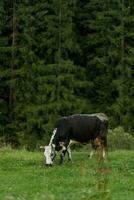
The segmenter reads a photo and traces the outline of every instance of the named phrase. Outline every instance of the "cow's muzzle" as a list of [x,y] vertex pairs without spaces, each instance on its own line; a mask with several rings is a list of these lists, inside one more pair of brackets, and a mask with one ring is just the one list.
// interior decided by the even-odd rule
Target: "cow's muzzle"
[[46,164],[46,166],[52,166],[52,164]]

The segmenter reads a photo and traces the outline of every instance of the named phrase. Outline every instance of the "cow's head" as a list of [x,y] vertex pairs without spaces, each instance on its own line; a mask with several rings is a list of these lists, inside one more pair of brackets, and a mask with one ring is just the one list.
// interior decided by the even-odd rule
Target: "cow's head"
[[53,145],[44,146],[45,147],[40,146],[42,147],[39,147],[44,149],[44,153],[46,164],[47,165],[52,165],[56,154],[55,151],[55,145],[51,144]]

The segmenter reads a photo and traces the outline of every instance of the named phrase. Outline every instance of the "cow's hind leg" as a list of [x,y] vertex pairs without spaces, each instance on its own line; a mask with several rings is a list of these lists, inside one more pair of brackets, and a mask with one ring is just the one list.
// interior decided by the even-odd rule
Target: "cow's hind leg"
[[96,152],[97,147],[92,139],[91,143],[92,149],[90,153],[89,157],[92,158],[94,153]]
[[107,120],[103,122],[101,128],[100,135],[101,139],[100,137],[101,140],[102,154],[103,159],[105,159],[106,155],[107,147],[107,140],[108,126],[108,121]]
[[102,139],[102,156],[105,160],[107,148],[107,138],[106,137]]
[[96,138],[95,139],[91,141],[92,149],[90,155],[90,157],[91,159],[96,150],[99,150],[97,151],[102,152],[102,157],[105,158],[106,154],[106,140],[107,139],[98,137]]
[[95,139],[94,142],[96,145],[98,149],[98,151],[99,149],[102,154],[102,158],[105,159],[106,155],[107,143],[106,137],[101,137],[103,138],[99,137]]

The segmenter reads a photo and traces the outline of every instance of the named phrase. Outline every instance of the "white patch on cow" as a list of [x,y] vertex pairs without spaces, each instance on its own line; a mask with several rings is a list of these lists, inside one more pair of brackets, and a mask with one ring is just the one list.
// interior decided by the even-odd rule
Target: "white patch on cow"
[[67,149],[65,145],[64,147],[64,142],[59,142],[60,147],[61,147],[63,148],[59,151],[61,152]]
[[54,144],[52,144],[52,146],[54,149],[56,145]]
[[81,143],[75,140],[70,140],[69,145],[70,146],[72,144],[78,144]]
[[63,146],[62,151],[66,150],[66,148],[67,147]]
[[56,127],[53,131],[53,133],[51,137],[49,145],[51,146],[52,144],[52,142],[54,138],[57,131],[57,129]]
[[94,116],[98,117],[101,121],[108,120],[108,117],[103,113],[94,113],[92,114],[78,114],[70,116],[70,118],[75,118],[76,116],[80,116],[84,117],[85,115],[85,117],[90,116]]
[[92,114],[89,116],[94,116],[98,117],[101,121],[108,120],[108,117],[103,113],[94,113],[96,114]]

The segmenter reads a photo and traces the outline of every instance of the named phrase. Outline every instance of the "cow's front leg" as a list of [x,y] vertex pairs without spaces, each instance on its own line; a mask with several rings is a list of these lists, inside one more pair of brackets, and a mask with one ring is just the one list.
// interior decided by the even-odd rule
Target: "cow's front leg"
[[68,161],[72,161],[71,150],[69,146],[67,148],[68,160]]
[[65,147],[64,150],[61,151],[60,158],[60,164],[63,164],[65,155],[67,151],[67,149]]
[[62,148],[61,150],[60,159],[60,164],[62,164],[63,163],[66,152],[67,152],[70,159],[71,159],[71,153],[69,147],[69,141],[67,140],[68,141],[61,142],[59,143]]

